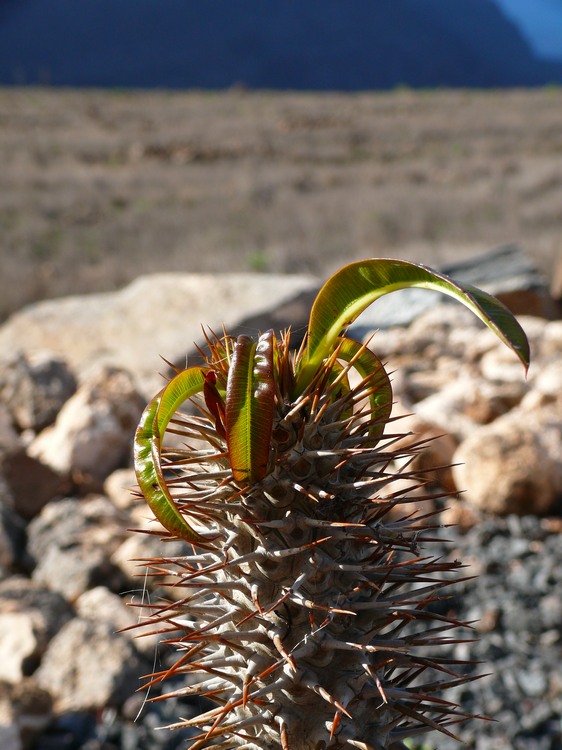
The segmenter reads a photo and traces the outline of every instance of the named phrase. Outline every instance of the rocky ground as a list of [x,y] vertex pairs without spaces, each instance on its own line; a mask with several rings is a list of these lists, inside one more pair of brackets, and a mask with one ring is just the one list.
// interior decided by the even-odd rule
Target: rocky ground
[[[464,620],[474,620],[477,642],[454,646],[451,656],[481,660],[478,670],[490,674],[452,695],[467,709],[495,720],[469,722],[457,731],[471,750],[560,750],[562,746],[562,577],[562,401],[561,255],[562,145],[559,90],[496,92],[397,92],[390,94],[333,95],[79,92],[26,89],[0,91],[0,259],[3,283],[0,325],[0,746],[4,750],[175,750],[186,746],[186,734],[156,729],[196,710],[187,702],[146,703],[156,690],[136,692],[140,677],[171,658],[165,645],[114,632],[137,621],[139,613],[124,604],[158,597],[163,591],[130,560],[162,554],[158,539],[126,530],[147,527],[148,509],[131,495],[130,440],[142,406],[162,381],[160,354],[180,364],[193,359],[202,321],[244,333],[293,323],[298,338],[306,324],[308,307],[322,279],[348,259],[386,254],[438,265],[469,258],[492,245],[517,240],[544,276],[542,280],[519,267],[517,254],[500,257],[504,285],[496,288],[519,315],[532,343],[533,363],[526,381],[517,362],[464,311],[408,297],[355,327],[361,338],[380,325],[373,347],[395,372],[396,414],[402,413],[404,430],[435,439],[419,461],[435,468],[432,483],[453,495],[438,517],[445,526],[427,551],[463,559],[477,578],[457,586],[440,606]],[[453,750],[454,740],[430,735],[424,749]],[[17,312],[26,302],[85,292],[97,293],[48,302]],[[479,258],[483,276],[466,280],[485,284],[489,264]],[[170,275],[146,276],[116,292],[141,273],[169,271]]]
[[0,306],[0,321],[27,302],[68,294],[114,290],[144,273],[159,271],[310,273],[325,278],[347,259],[391,255],[435,265],[466,257],[499,244],[517,241],[546,273],[562,253],[562,129],[560,125],[562,90],[554,88],[524,91],[402,91],[372,94],[306,94],[245,92],[205,93],[66,91],[46,89],[0,90],[0,262],[3,284]]
[[[154,637],[134,639],[135,630],[115,631],[136,623],[142,614],[125,604],[157,599],[164,591],[137,560],[162,554],[160,538],[128,530],[153,528],[146,505],[132,494],[131,438],[143,405],[154,384],[150,374],[156,350],[172,358],[185,356],[185,309],[178,302],[165,321],[155,315],[145,324],[126,328],[136,360],[123,357],[122,344],[104,310],[119,310],[122,300],[146,299],[146,289],[185,298],[185,277],[153,280],[93,298],[45,302],[22,312],[0,327],[0,704],[0,746],[5,750],[177,750],[186,744],[186,733],[155,729],[197,710],[188,702],[146,702],[157,690],[137,690],[144,674],[165,667],[172,654]],[[495,721],[473,720],[455,730],[472,750],[559,750],[562,746],[562,683],[559,667],[562,655],[562,400],[562,321],[544,283],[531,276],[495,279],[488,285],[518,310],[535,310],[535,314],[519,316],[531,342],[533,361],[527,380],[517,359],[492,334],[458,304],[433,304],[416,314],[416,300],[410,297],[400,306],[413,310],[408,325],[393,325],[391,316],[372,341],[374,350],[392,369],[398,426],[420,438],[434,438],[417,460],[420,468],[432,468],[428,492],[419,490],[419,503],[438,505],[440,527],[425,552],[464,560],[472,579],[451,587],[450,597],[435,605],[475,625],[468,642],[449,647],[452,657],[481,661],[473,671],[489,675],[450,694],[472,712],[489,716]],[[300,321],[302,303],[319,282],[308,276],[295,278],[293,294],[281,286],[255,306],[265,280],[258,274],[244,278],[244,294],[231,299],[229,322],[246,330],[253,324],[276,325],[292,311]],[[200,282],[189,303],[202,308],[225,293],[225,277]],[[66,333],[82,310],[81,338],[97,341],[89,357],[75,358],[76,338]],[[457,745],[451,738],[430,735],[423,749],[453,750]],[[427,493],[444,489],[451,495],[447,502],[428,500]],[[173,329],[178,336],[160,341],[164,327]],[[370,335],[372,323],[356,329],[357,335]],[[181,554],[183,547],[178,542],[167,554]]]

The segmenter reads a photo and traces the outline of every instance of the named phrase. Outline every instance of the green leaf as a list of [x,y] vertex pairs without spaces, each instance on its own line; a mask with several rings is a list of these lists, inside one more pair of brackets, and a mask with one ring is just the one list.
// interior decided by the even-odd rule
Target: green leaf
[[392,390],[389,378],[385,368],[382,363],[370,349],[356,341],[346,337],[341,337],[337,339],[338,358],[350,363],[363,378],[372,378],[371,385],[376,388],[369,396],[371,411],[376,419],[370,429],[371,436],[376,439],[381,437],[392,410]]
[[490,295],[469,285],[462,285],[442,274],[422,265],[400,260],[375,258],[354,262],[344,267],[330,278],[321,289],[313,305],[309,322],[307,344],[300,359],[297,376],[296,395],[304,390],[311,381],[324,359],[331,354],[339,336],[373,301],[390,292],[409,287],[416,287],[439,291],[456,299],[473,311],[519,358],[527,371],[530,358],[529,346],[524,331],[509,310],[500,302]]
[[178,509],[169,491],[163,474],[161,462],[161,444],[167,425],[174,414],[184,401],[202,390],[204,385],[204,371],[200,368],[190,368],[176,375],[170,382],[145,408],[135,435],[134,444],[134,464],[139,487],[155,516],[165,529],[176,536],[192,543],[203,544],[209,541],[197,533],[188,525]]
[[266,474],[268,466],[274,409],[275,389],[273,362],[274,339],[272,330],[260,336],[257,344],[247,336],[241,336],[237,339],[228,375],[226,401],[226,428],[229,457],[234,480],[238,485],[243,486],[260,481]]
[[159,394],[161,396],[157,414],[157,432],[160,439],[162,439],[165,431],[171,419],[177,411],[186,400],[203,391],[207,369],[199,367],[191,367],[182,371],[175,376]]

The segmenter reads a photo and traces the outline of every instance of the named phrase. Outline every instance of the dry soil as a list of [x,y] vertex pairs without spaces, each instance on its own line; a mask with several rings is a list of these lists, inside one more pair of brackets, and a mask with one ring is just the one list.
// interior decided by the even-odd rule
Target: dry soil
[[547,274],[562,253],[562,89],[551,88],[531,91],[409,91],[343,95],[230,92],[217,93],[113,92],[30,89],[0,89],[0,254],[1,271],[0,320],[24,304],[40,298],[117,288],[140,274],[160,270],[223,272],[231,269],[288,272],[307,271],[325,277],[345,261],[370,256],[395,256],[437,264],[463,258],[505,242],[518,242]]

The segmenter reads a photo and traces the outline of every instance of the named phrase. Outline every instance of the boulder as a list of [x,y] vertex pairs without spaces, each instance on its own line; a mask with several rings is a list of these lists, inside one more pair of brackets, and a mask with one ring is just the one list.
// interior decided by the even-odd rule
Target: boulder
[[60,713],[75,711],[95,711],[108,706],[120,706],[140,685],[140,677],[151,669],[138,653],[130,639],[121,634],[116,634],[111,625],[102,620],[75,618],[68,622],[52,640],[34,677],[39,687],[45,689],[53,696],[55,712]]
[[28,454],[24,440],[15,430],[7,411],[0,411],[0,501],[16,510],[20,516],[28,520],[34,517],[49,500],[68,489],[68,483],[66,478]]
[[2,612],[0,616],[0,655],[2,659],[2,675],[5,680],[17,683],[26,674],[30,674],[33,670],[31,665],[36,666],[40,648],[39,639],[34,629],[33,614],[26,612]]
[[0,456],[0,471],[9,490],[13,507],[21,517],[28,521],[34,518],[48,502],[67,493],[71,486],[70,478],[64,473],[60,473],[31,455],[20,445],[12,452]]
[[493,295],[501,301],[516,315],[530,315],[547,319],[557,317],[559,310],[550,293],[549,283],[518,244],[505,244],[491,249],[479,255],[470,257],[466,260],[442,266],[441,271],[459,282],[475,286]]
[[58,415],[55,424],[41,432],[29,446],[28,453],[61,475],[69,474],[77,484],[91,484],[99,487],[110,473],[129,461],[133,436],[145,403],[134,386],[132,378],[127,371],[113,367],[100,367],[90,374],[80,385],[77,391],[65,404]]
[[86,590],[102,583],[116,590],[120,590],[127,583],[123,575],[110,559],[113,552],[127,536],[125,519],[107,498],[100,496],[90,496],[83,499],[68,498],[48,505],[37,518],[30,523],[28,529],[28,550],[37,563],[32,575],[34,580],[61,594],[72,602]]
[[65,361],[80,379],[93,363],[101,363],[127,369],[134,373],[135,383],[147,398],[160,389],[163,381],[158,373],[166,368],[159,356],[184,364],[186,356],[195,354],[193,342],[202,342],[202,323],[220,333],[223,322],[233,334],[251,329],[284,328],[291,324],[296,328],[307,325],[309,302],[320,285],[315,277],[302,275],[226,274],[222,275],[165,273],[140,277],[123,289],[115,292],[70,297],[33,304],[12,316],[0,329],[0,359],[14,351],[29,353],[47,348]]
[[98,586],[87,591],[76,600],[75,607],[78,616],[84,620],[90,620],[106,623],[115,632],[122,631],[126,638],[130,638],[138,650],[151,658],[154,654],[160,639],[158,635],[142,634],[140,629],[136,627],[148,613],[140,608],[141,601],[146,603],[145,591],[137,596],[122,597],[112,592],[104,586]]
[[466,500],[481,510],[502,515],[511,513],[521,515],[529,514],[542,515],[552,511],[562,490],[562,466],[559,459],[562,454],[562,418],[548,409],[532,412],[519,408],[499,418],[489,425],[483,426],[467,437],[460,445],[453,458],[454,463],[453,474],[457,488],[466,489]]
[[72,616],[73,612],[63,597],[41,585],[22,577],[15,577],[0,583],[0,662],[2,666],[2,679],[15,683],[32,674],[37,667],[52,637]]
[[[168,558],[189,554],[189,545],[182,541],[164,541],[157,535],[141,533],[129,534],[127,539],[117,548],[111,557],[111,562],[121,570],[128,580],[127,590],[132,593],[136,602],[143,600],[147,591],[152,591],[165,583],[172,584],[178,581],[171,575],[163,575],[153,576],[149,564],[151,560],[157,561],[164,556]],[[180,588],[168,590],[167,595],[173,598],[177,595],[178,599],[185,596],[185,592]]]
[[37,432],[53,422],[63,404],[76,391],[76,381],[73,374],[63,360],[49,352],[38,350],[26,353],[20,351],[2,363],[0,378],[0,402],[5,405],[14,423],[20,431],[27,430]]
[[490,423],[502,415],[507,413],[520,403],[528,389],[520,363],[516,363],[519,368],[519,379],[506,382],[494,382],[482,377],[462,374],[414,405],[413,409],[419,419],[436,425],[460,441],[471,435],[478,426]]

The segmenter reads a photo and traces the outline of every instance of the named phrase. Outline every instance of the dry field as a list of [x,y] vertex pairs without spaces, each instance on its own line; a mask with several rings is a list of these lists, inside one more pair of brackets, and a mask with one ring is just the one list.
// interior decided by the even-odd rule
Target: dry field
[[338,95],[231,92],[221,93],[146,93],[0,89],[0,320],[27,302],[46,297],[116,288],[142,273],[163,270],[220,272],[233,269],[328,274],[348,259],[389,255],[436,264],[461,258],[505,242],[518,241],[546,272],[562,253],[562,90],[491,92],[444,91]]

